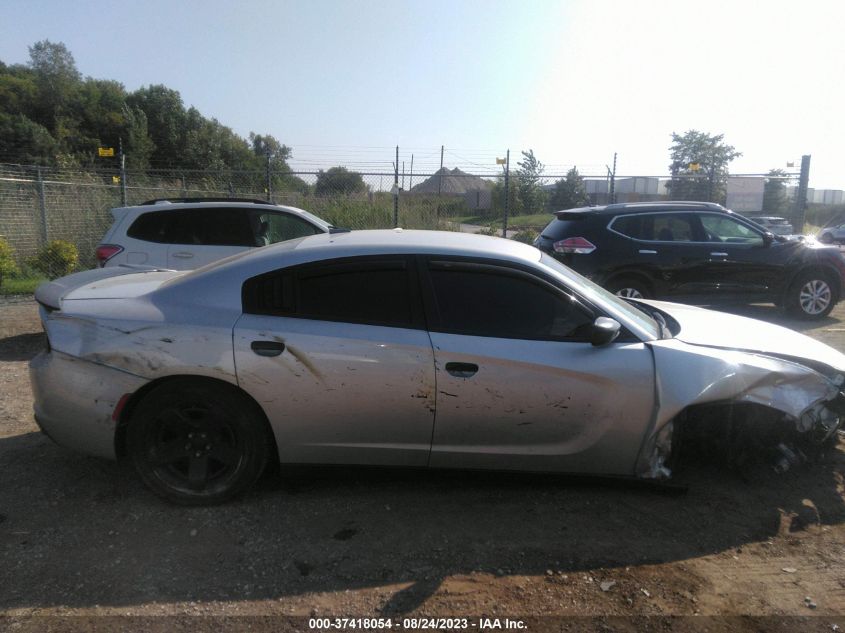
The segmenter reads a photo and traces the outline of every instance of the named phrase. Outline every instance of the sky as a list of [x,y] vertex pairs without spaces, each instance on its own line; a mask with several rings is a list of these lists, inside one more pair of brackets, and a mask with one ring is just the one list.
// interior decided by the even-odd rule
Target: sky
[[668,174],[670,135],[693,129],[721,135],[743,155],[730,165],[731,173],[764,173],[812,155],[810,186],[845,190],[845,0],[766,1],[532,0],[514,1],[431,0],[169,1],[0,0],[0,61],[26,64],[30,44],[45,39],[66,44],[84,76],[121,81],[129,91],[153,83],[179,90],[184,101],[245,136],[251,132],[271,134],[293,149],[292,166],[306,171],[341,164],[364,171],[391,170],[397,144],[408,169],[413,153],[416,173],[437,170],[443,145],[445,166],[483,173],[496,171],[495,159],[510,149],[513,165],[523,150],[532,149],[551,175],[560,175],[575,164],[586,175],[602,175],[617,152],[619,176]]

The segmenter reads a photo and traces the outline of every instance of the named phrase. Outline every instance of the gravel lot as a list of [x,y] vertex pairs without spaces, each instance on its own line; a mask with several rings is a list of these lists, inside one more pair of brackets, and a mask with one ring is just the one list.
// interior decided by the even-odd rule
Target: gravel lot
[[[702,466],[687,473],[688,493],[554,477],[352,469],[296,469],[265,477],[258,489],[240,501],[216,508],[186,509],[165,504],[144,489],[126,464],[106,462],[62,450],[36,431],[26,364],[44,345],[34,303],[24,300],[0,305],[0,616],[0,631],[44,628],[35,616],[174,615],[184,627],[222,629],[195,615],[471,616],[587,615],[607,630],[633,630],[637,621],[613,616],[802,616],[801,621],[774,618],[767,629],[787,621],[792,630],[845,631],[845,442],[823,462],[777,476],[762,468],[741,475]],[[845,351],[845,304],[828,319],[814,324],[784,323]],[[761,619],[707,620],[710,630],[759,630]],[[773,307],[751,307],[743,314],[785,323]],[[663,620],[672,630],[692,630],[705,619]],[[53,618],[51,622],[79,628],[87,619]],[[251,630],[279,626],[250,620]],[[146,620],[149,631],[168,619]]]

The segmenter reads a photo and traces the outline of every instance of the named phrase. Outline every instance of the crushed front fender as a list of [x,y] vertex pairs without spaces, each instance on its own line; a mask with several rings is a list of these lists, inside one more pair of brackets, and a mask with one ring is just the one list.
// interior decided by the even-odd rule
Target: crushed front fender
[[845,409],[839,387],[835,381],[816,370],[796,362],[759,354],[687,344],[674,338],[650,343],[654,353],[656,376],[656,408],[653,423],[640,450],[636,475],[647,478],[663,478],[671,474],[666,464],[671,452],[674,421],[681,412],[697,405],[725,403],[738,404],[747,403],[759,405],[781,413],[794,424],[796,431],[815,441],[823,441],[831,436],[841,425],[841,410]]

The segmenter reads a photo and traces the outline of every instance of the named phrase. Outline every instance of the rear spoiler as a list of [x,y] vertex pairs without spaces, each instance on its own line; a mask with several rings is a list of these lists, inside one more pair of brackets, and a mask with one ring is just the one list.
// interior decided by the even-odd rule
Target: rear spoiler
[[50,311],[61,309],[62,299],[73,290],[94,282],[113,277],[142,272],[158,272],[170,270],[146,265],[120,265],[112,267],[94,269],[71,274],[42,284],[35,290],[35,298],[38,303]]

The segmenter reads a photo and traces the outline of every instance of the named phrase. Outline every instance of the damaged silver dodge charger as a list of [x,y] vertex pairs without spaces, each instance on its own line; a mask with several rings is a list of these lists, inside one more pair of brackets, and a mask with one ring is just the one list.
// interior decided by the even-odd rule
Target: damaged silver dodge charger
[[680,446],[723,438],[730,452],[747,440],[770,447],[782,467],[834,440],[844,413],[845,355],[794,331],[750,319],[675,304],[620,300],[531,246],[492,237],[399,229],[316,235],[246,252],[191,272],[112,268],[75,274],[41,286],[36,294],[49,344],[31,363],[36,418],[43,431],[59,444],[97,456],[130,458],[145,484],[169,500],[191,504],[220,502],[249,488],[269,462],[374,465],[570,472],[645,478],[668,478]]

